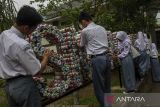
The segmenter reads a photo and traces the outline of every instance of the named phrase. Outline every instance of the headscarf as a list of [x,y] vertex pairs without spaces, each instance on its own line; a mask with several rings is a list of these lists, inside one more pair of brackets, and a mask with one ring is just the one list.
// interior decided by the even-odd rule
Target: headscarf
[[155,43],[152,43],[151,46],[151,57],[158,57],[158,53]]
[[149,41],[149,40],[146,33],[144,33],[144,40],[147,44]]
[[122,31],[118,31],[120,32],[117,32],[116,38],[121,40],[123,42],[118,42],[118,47],[119,49],[123,47],[123,44],[127,42],[131,44],[131,41],[126,32]]
[[148,54],[150,54],[151,42],[148,38],[146,33],[144,33],[144,40],[146,44],[147,55]]
[[137,37],[138,35],[138,39],[135,41],[139,44],[138,45],[139,50],[144,51],[146,48],[146,44],[144,38],[144,36],[142,32],[138,32]]

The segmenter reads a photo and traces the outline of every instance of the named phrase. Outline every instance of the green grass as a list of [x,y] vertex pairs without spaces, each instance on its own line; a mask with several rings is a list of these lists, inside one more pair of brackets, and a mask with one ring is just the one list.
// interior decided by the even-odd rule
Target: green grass
[[8,103],[7,102],[6,95],[4,91],[4,87],[3,89],[5,82],[5,81],[0,79],[0,107],[7,107],[8,105],[7,106]]
[[5,93],[3,88],[0,88],[0,107],[7,107],[8,105],[8,104]]
[[90,96],[80,99],[80,105],[94,105],[95,107],[99,107],[99,105],[95,96]]
[[4,80],[0,79],[0,88],[4,86],[5,82]]
[[5,97],[5,93],[3,88],[0,88],[0,97]]

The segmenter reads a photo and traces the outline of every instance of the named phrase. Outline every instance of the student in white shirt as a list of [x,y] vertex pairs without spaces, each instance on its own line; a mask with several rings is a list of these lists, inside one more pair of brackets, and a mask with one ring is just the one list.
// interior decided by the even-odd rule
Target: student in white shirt
[[108,44],[107,33],[105,29],[101,26],[96,24],[93,22],[91,17],[88,13],[84,12],[81,12],[79,18],[79,20],[81,24],[84,28],[81,33],[81,37],[80,46],[85,48],[87,52],[87,54],[91,56],[91,61],[93,69],[92,75],[93,81],[94,91],[95,89],[95,94],[100,104],[100,107],[110,107],[110,105],[105,105],[105,100],[104,102],[105,94],[106,93],[110,93],[111,91],[111,63],[108,53],[107,55],[108,48]]
[[33,8],[29,6],[23,6],[19,11],[17,15],[15,24],[8,30],[3,31],[0,35],[0,77],[6,80],[6,85],[5,89],[7,96],[9,104],[9,107],[42,107],[41,100],[38,89],[35,84],[32,77],[33,76],[37,75],[44,71],[45,68],[49,58],[51,54],[50,50],[46,50],[43,56],[43,58],[41,62],[37,59],[34,53],[30,44],[24,39],[27,37],[31,34],[42,21],[42,16]]

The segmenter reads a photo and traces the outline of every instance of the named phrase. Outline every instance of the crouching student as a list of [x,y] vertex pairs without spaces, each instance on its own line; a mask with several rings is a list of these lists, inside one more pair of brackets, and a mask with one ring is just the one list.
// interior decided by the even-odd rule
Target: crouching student
[[153,81],[158,82],[160,82],[160,64],[158,58],[158,53],[155,43],[152,43],[151,46],[151,63],[152,73]]
[[137,40],[136,40],[134,45],[137,50],[139,51],[140,55],[137,63],[138,63],[139,68],[138,71],[141,78],[143,78],[148,70],[148,62],[146,48],[147,47],[146,43],[144,39],[143,33],[142,32],[138,32],[137,37],[138,37]]
[[133,60],[131,54],[130,55],[131,42],[127,35],[127,33],[123,31],[121,31],[117,33],[116,38],[117,38],[119,42],[118,43],[118,48],[120,52],[120,54],[118,56],[120,59],[122,67],[122,71],[124,83],[124,86],[127,93],[134,92],[135,92],[136,87],[135,82],[136,82],[135,79],[135,72]]

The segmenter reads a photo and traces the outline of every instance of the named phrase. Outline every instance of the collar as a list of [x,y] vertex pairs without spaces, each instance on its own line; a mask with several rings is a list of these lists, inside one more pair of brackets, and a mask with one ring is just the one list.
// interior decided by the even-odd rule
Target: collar
[[96,25],[94,22],[92,22],[86,27],[90,27]]
[[21,33],[18,29],[13,26],[12,26],[10,30],[15,33],[18,37],[25,39],[25,35]]

